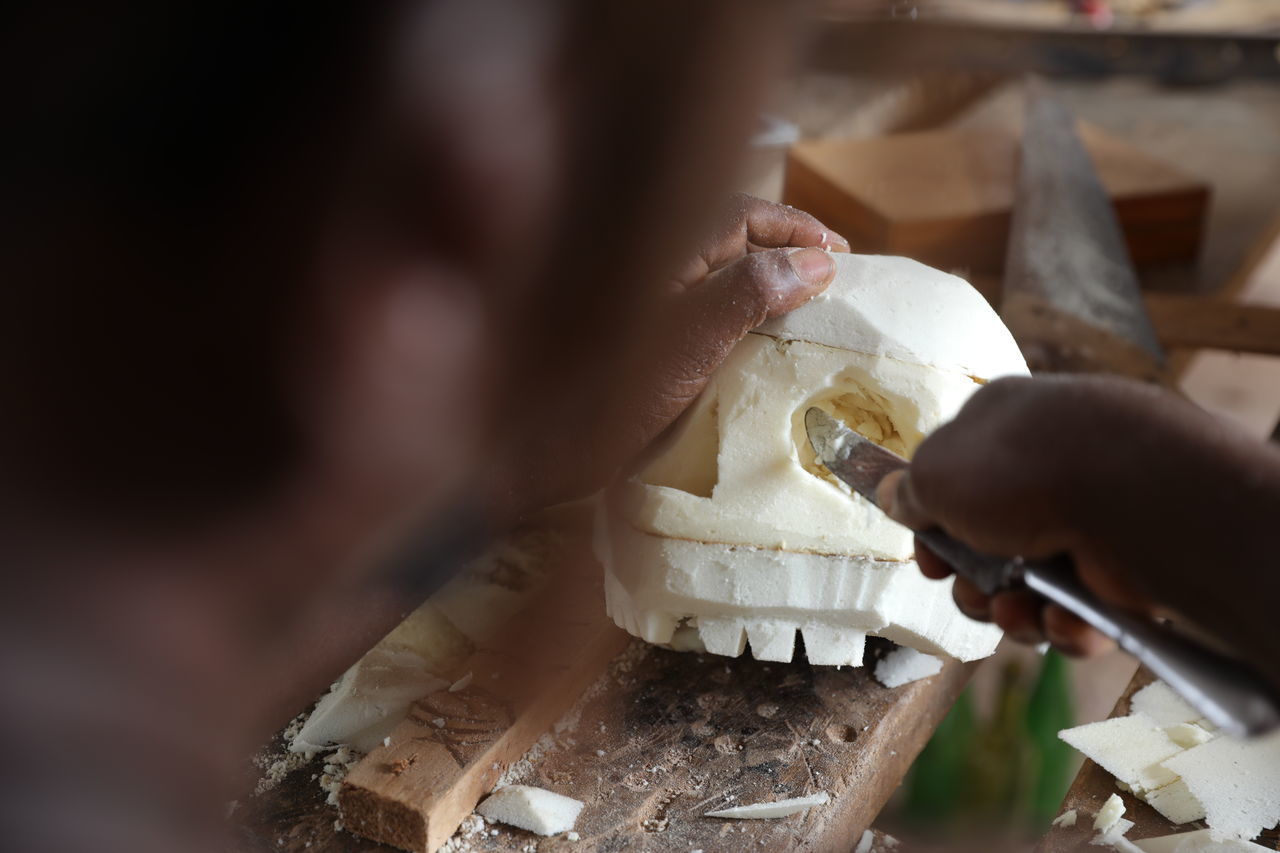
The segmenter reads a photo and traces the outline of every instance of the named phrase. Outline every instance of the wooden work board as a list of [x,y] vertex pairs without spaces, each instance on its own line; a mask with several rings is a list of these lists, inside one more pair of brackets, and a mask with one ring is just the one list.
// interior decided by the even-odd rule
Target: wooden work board
[[[536,842],[538,851],[693,850],[850,851],[902,781],[914,760],[969,679],[973,666],[950,661],[938,675],[891,690],[872,679],[871,667],[892,644],[871,639],[865,668],[814,667],[798,656],[791,664],[670,651],[633,640],[607,622],[597,563],[584,570],[586,525],[576,546],[557,551],[573,562],[530,610],[544,617],[550,609],[590,615],[575,620],[567,650],[549,685],[560,710],[554,717],[512,700],[504,681],[488,679],[494,650],[480,650],[467,665],[477,677],[458,693],[439,693],[422,701],[389,740],[350,770],[339,795],[343,812],[328,804],[317,780],[326,770],[320,757],[286,775],[274,789],[242,802],[237,819],[247,846],[265,850],[357,853],[395,849],[352,835],[352,827],[396,842],[401,849],[437,849],[497,781],[537,785],[586,803],[575,828],[581,839],[544,838],[510,827],[466,821],[451,842],[454,850],[519,851]],[[785,819],[746,821],[706,818],[704,812],[737,805],[809,795],[822,791],[831,797],[827,804]]]
[[[1053,826],[1042,838],[1035,853],[1076,853],[1101,849],[1089,844],[1096,833],[1092,825],[1093,816],[1112,794],[1119,794],[1125,805],[1124,817],[1136,824],[1125,836],[1132,841],[1206,828],[1202,820],[1180,825],[1174,824],[1141,799],[1118,788],[1114,777],[1094,762],[1086,759],[1063,801],[1062,811],[1076,809],[1078,816],[1077,823],[1071,827]],[[1110,717],[1128,716],[1131,696],[1156,679],[1146,668],[1139,668],[1119,699]],[[1274,850],[1280,850],[1280,828],[1265,831],[1256,842]]]

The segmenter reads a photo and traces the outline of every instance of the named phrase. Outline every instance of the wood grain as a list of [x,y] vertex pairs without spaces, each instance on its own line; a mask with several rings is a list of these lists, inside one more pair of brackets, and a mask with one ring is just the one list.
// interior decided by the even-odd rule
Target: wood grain
[[1144,296],[1146,308],[1162,345],[1168,348],[1205,348],[1247,353],[1280,355],[1280,307],[1233,303],[1211,298],[1178,294],[1149,293]]

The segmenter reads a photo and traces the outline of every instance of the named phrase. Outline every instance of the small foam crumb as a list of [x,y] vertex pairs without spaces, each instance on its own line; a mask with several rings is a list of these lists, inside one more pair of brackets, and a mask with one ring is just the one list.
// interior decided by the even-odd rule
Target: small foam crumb
[[873,830],[867,828],[862,835],[853,853],[871,853],[875,839],[875,835]]
[[576,842],[580,840],[580,835],[575,831],[569,831],[566,836],[567,840],[571,842]]
[[545,836],[558,834],[572,829],[584,805],[581,801],[543,789],[524,785],[511,785],[497,790],[482,802],[477,808],[478,813],[495,821],[507,824]]
[[909,683],[931,677],[941,671],[943,663],[940,658],[922,653],[912,648],[903,646],[897,648],[890,652],[875,665],[874,677],[884,686],[892,689]]
[[471,683],[473,679],[473,673],[469,670],[465,675],[461,677],[448,687],[448,692],[455,693],[466,689]]
[[1096,814],[1093,827],[1100,832],[1105,833],[1112,829],[1123,816],[1125,812],[1125,806],[1119,795],[1112,793]]
[[391,739],[389,735],[383,738],[383,747],[389,747],[391,743]]
[[1076,825],[1078,817],[1077,809],[1070,809],[1053,819],[1052,824],[1059,827],[1072,827]]

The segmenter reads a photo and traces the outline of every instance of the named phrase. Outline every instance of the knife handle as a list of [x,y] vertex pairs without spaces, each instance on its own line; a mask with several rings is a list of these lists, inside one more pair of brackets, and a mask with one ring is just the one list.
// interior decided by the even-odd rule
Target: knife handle
[[1151,619],[1134,615],[1102,602],[1079,579],[1073,560],[1065,554],[1037,561],[996,557],[979,553],[937,528],[915,533],[928,547],[986,594],[1023,586],[1073,613],[1117,643],[1161,679],[1219,729],[1238,736],[1257,736],[1280,728],[1280,691],[1260,674],[1239,661],[1222,654]]
[[1079,579],[1071,560],[1065,556],[1043,561],[1021,561],[1022,578],[1028,589],[1072,612],[1110,638],[1160,678],[1215,726],[1230,734],[1242,737],[1257,736],[1280,728],[1280,699],[1274,686],[1253,669],[1173,630],[1167,625],[1122,611],[1099,600]]

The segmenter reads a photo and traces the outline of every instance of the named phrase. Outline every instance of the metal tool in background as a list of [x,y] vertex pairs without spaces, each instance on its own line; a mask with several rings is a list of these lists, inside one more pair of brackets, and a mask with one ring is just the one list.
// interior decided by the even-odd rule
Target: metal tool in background
[[1007,251],[1000,313],[1026,356],[1032,371],[1117,373],[1144,380],[1168,383],[1165,356],[1144,306],[1142,293],[1113,203],[1096,172],[1091,158],[1076,134],[1074,118],[1043,81],[1032,80],[1027,83],[1027,103],[1019,157],[1016,192]]
[[[937,528],[915,533],[927,546],[985,594],[1025,588],[1070,611],[1113,640],[1165,682],[1214,725],[1234,736],[1257,736],[1280,728],[1280,693],[1256,671],[1175,631],[1170,626],[1124,611],[1103,602],[1081,583],[1067,554],[1040,561],[980,554]],[[810,407],[805,416],[807,434],[820,462],[844,483],[878,507],[875,490],[886,474],[908,467],[909,462],[871,442],[820,409]]]

